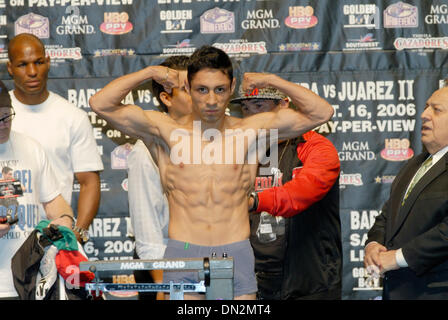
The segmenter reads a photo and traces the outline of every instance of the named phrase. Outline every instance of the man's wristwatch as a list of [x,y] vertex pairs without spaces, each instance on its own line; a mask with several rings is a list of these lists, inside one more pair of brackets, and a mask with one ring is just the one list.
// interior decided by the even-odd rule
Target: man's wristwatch
[[79,226],[75,226],[74,225],[73,230],[80,234],[80,239],[82,244],[86,243],[89,239],[89,237],[88,230],[83,228],[77,227]]
[[252,212],[257,210],[259,202],[258,196],[256,192],[251,192],[250,197],[252,197],[254,201],[253,200],[253,204],[251,208],[249,208],[249,212]]

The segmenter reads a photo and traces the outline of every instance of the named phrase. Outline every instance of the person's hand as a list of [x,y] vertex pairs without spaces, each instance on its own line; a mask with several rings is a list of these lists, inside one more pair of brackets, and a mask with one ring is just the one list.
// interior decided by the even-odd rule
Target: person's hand
[[272,74],[264,73],[244,73],[243,79],[242,82],[242,88],[245,92],[249,93],[256,88],[261,89],[261,88],[265,88],[270,86],[270,79],[271,81],[273,75]]
[[364,264],[365,268],[367,268],[370,266],[375,266],[379,268],[381,268],[381,261],[379,255],[381,252],[385,252],[388,250],[384,246],[378,243],[374,242],[372,242],[367,245],[365,249]]
[[249,209],[253,207],[252,206],[254,205],[254,199],[251,195],[248,199],[248,207]]
[[182,86],[181,85],[179,77],[179,73],[177,70],[169,68],[165,66],[151,66],[153,72],[153,76],[152,79],[157,82],[163,86],[166,92],[170,93],[172,92],[172,88],[178,87]]
[[77,240],[81,245],[83,242],[81,238],[81,235],[77,232],[78,231],[72,230]]
[[80,234],[76,231],[72,229],[73,224],[73,220],[66,216],[62,217],[59,217],[51,221],[50,224],[55,225],[61,225],[66,227],[70,229],[74,234],[76,238],[79,243],[82,243],[82,239]]
[[399,267],[396,260],[396,250],[391,250],[384,252],[380,252],[379,256],[380,262],[380,273],[383,274],[387,272],[388,271],[399,269]]
[[65,215],[61,217],[59,217],[51,221],[50,224],[57,225],[65,226],[66,227],[70,229],[72,229],[73,222],[74,221],[67,216]]
[[8,233],[10,229],[10,225],[7,223],[1,223],[0,226],[0,238],[2,237]]

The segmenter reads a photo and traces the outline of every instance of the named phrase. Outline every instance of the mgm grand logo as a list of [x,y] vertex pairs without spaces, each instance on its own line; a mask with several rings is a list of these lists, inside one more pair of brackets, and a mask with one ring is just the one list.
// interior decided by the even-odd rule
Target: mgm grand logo
[[120,269],[123,270],[140,270],[144,269],[144,263],[142,262],[122,262],[120,266]]
[[[180,269],[185,268],[186,264],[185,261],[180,260],[178,261],[166,261],[160,260],[162,261],[156,261],[152,262],[152,268],[155,269]],[[120,266],[120,270],[144,270],[146,265],[142,262],[122,262]]]
[[352,141],[350,142],[343,142],[342,151],[338,152],[338,154],[340,161],[350,161],[371,160],[377,160],[374,152],[370,150],[368,141],[361,142],[363,141]]

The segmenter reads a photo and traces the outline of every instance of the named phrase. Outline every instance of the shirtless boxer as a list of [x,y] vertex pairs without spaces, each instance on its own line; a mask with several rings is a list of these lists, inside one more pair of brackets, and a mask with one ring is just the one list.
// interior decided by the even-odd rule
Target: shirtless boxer
[[[216,139],[200,139],[200,148],[194,148],[197,139],[195,128],[200,127],[202,133],[218,132],[225,136],[231,130],[243,132],[250,130],[256,133],[265,128],[269,136],[271,129],[278,129],[278,139],[293,138],[329,120],[333,113],[332,106],[311,91],[272,74],[246,73],[242,83],[244,90],[248,91],[273,85],[289,96],[297,109],[280,109],[275,112],[266,112],[242,119],[225,115],[225,110],[236,85],[230,59],[222,50],[209,46],[204,46],[193,52],[188,69],[188,81],[179,76],[178,71],[162,67],[155,76],[151,67],[121,77],[111,82],[90,99],[91,108],[114,127],[129,135],[140,139],[147,145],[159,167],[163,187],[168,199],[170,211],[169,234],[170,239],[164,257],[204,257],[215,251],[219,256],[223,252],[234,258],[234,299],[255,299],[256,288],[253,251],[248,240],[250,231],[248,215],[248,197],[253,187],[258,163],[239,162],[206,164],[202,161],[204,152]],[[124,105],[120,102],[133,89],[150,77],[168,88],[177,87],[181,82],[186,81],[186,88],[192,98],[193,112],[176,121],[161,112],[144,110],[134,105]],[[222,144],[223,160],[227,155],[236,160],[236,144]],[[180,140],[189,142],[183,144],[181,162],[173,155],[174,147],[178,153]],[[244,151],[247,158],[249,146],[257,142],[253,139],[244,143]],[[178,132],[183,132],[185,140],[179,138]],[[179,283],[179,278],[165,278]]]

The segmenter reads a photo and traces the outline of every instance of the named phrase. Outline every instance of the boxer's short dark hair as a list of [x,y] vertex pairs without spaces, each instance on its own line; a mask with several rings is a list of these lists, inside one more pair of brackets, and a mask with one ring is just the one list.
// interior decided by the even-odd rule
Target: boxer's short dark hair
[[207,68],[214,69],[218,69],[222,71],[232,82],[233,78],[233,68],[231,60],[229,56],[222,50],[213,46],[205,45],[196,50],[190,57],[190,62],[188,66],[188,80],[190,84],[195,74],[203,69]]

